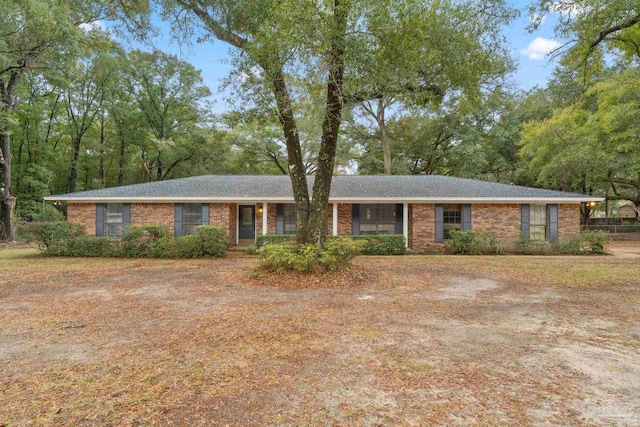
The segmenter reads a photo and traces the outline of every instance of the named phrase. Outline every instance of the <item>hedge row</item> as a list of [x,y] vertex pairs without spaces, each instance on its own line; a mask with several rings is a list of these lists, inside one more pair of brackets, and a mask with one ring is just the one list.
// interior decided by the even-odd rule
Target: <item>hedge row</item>
[[87,237],[83,227],[67,222],[54,222],[52,223],[28,223],[21,227],[21,235],[28,241],[38,243],[41,253],[47,256],[102,257],[155,258],[194,258],[210,256],[225,256],[227,244],[227,231],[224,227],[210,226],[198,226],[194,235],[182,236],[174,239],[166,226],[153,225],[131,226],[121,240],[105,237]]
[[506,245],[499,241],[493,233],[474,231],[467,231],[451,230],[447,248],[448,252],[456,254],[501,254],[508,253],[530,255],[557,255],[568,254],[572,255],[589,254],[601,254],[606,253],[605,247],[610,241],[610,236],[608,232],[598,231],[585,231],[567,240],[555,243],[533,241],[529,239],[521,239],[510,245]]
[[[360,247],[360,253],[366,255],[403,255],[406,251],[405,240],[403,235],[360,235],[356,236],[344,236],[338,237],[330,236],[328,241],[348,239],[361,242]],[[284,235],[266,234],[268,235],[257,236],[256,243],[257,248],[261,248],[268,244],[279,244],[286,243],[291,244],[295,243],[295,235]]]

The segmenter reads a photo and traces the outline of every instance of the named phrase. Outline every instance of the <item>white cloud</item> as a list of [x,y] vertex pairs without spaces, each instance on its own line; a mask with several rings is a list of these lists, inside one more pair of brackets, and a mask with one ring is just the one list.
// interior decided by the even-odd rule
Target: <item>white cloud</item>
[[79,26],[80,30],[81,29],[85,32],[89,32],[93,30],[105,30],[106,28],[103,22],[99,20],[98,20],[86,23],[81,23]]
[[527,57],[532,60],[542,60],[551,52],[561,46],[561,44],[555,40],[542,38],[543,37],[538,37],[530,42],[528,46],[520,51],[521,54]]

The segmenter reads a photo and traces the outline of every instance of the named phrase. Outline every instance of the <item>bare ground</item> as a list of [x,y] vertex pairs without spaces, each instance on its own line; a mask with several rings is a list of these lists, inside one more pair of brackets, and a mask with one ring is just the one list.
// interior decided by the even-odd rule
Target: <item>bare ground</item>
[[250,277],[255,258],[182,261],[41,258],[30,249],[0,251],[0,425],[208,425],[359,426],[398,425],[640,425],[640,281],[639,244],[626,244],[623,255],[593,257],[478,257],[444,256],[360,257],[352,271],[321,278],[312,276]]

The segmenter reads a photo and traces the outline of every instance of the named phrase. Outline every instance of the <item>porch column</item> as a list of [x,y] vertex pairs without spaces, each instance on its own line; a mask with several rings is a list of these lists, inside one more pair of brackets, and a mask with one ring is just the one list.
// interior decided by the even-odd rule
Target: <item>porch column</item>
[[262,234],[265,235],[268,233],[268,213],[267,209],[268,203],[264,202],[263,204],[262,223]]
[[405,245],[408,250],[409,248],[409,222],[408,207],[408,203],[404,202],[406,203],[403,203],[403,233],[405,241]]
[[332,211],[333,216],[332,227],[332,232],[333,236],[337,236],[338,234],[338,205],[336,202],[332,203],[332,207],[333,213]]

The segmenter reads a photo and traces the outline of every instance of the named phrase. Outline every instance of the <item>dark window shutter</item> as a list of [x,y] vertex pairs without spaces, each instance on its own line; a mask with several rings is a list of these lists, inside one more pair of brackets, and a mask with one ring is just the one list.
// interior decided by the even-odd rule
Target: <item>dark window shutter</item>
[[549,241],[553,243],[558,242],[558,204],[549,204],[548,207],[549,236]]
[[440,243],[444,242],[444,233],[443,204],[435,204],[435,242]]
[[209,225],[209,217],[210,205],[207,203],[203,204],[202,205],[202,213],[201,224],[204,225]]
[[104,236],[104,220],[105,204],[98,203],[97,205],[96,203],[96,237],[100,237]]
[[131,205],[127,203],[122,205],[123,221],[123,233],[126,233],[128,228],[131,226]]
[[177,203],[174,206],[174,237],[178,237],[182,235],[183,231],[183,204]]
[[462,230],[465,231],[469,231],[472,229],[471,212],[471,204],[463,204],[461,206],[462,226]]
[[276,234],[284,234],[284,205],[282,204],[277,204],[276,207]]
[[530,236],[530,204],[521,204],[521,237],[524,239],[528,239]]
[[399,235],[403,234],[403,205],[401,204],[396,204],[396,234],[400,234]]
[[359,235],[360,233],[360,205],[358,204],[353,204],[352,207],[352,235]]

